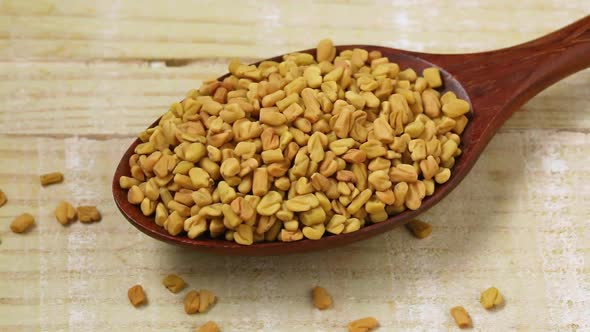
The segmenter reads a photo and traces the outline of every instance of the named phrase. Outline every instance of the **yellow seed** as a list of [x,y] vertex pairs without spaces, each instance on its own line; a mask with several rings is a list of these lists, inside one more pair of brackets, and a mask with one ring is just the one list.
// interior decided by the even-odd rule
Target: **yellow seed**
[[472,322],[470,317],[466,310],[461,306],[456,306],[458,307],[454,307],[450,310],[451,314],[459,328],[464,329],[464,328],[468,328],[472,326]]
[[442,168],[434,177],[435,180],[437,184],[442,184],[448,181],[450,177],[451,173],[450,169],[448,168]]
[[347,210],[348,213],[353,214],[357,212],[370,198],[373,192],[369,189],[365,189],[348,205]]
[[464,100],[460,99],[454,99],[448,103],[443,105],[442,109],[443,113],[449,117],[455,118],[465,114],[469,112],[470,108],[470,106],[468,102]]
[[55,211],[55,216],[57,221],[63,225],[65,225],[73,221],[75,221],[77,214],[75,208],[70,204],[67,202],[63,201],[58,204],[58,205]]
[[52,172],[54,173],[49,173],[41,175],[40,178],[41,184],[42,186],[46,186],[51,184],[60,183],[63,181],[64,177],[62,173],[58,172]]
[[[285,205],[288,210],[295,212],[302,212],[311,210],[319,205],[319,201],[315,195],[308,193],[309,194],[300,195],[286,201]],[[300,178],[303,179],[305,178]]]
[[315,307],[321,310],[324,310],[328,308],[332,305],[332,298],[325,288],[317,286],[312,289],[312,293],[313,303]]
[[336,51],[331,40],[329,39],[323,39],[318,43],[316,57],[317,62],[327,61],[331,61],[334,59]]
[[141,182],[134,178],[125,176],[121,176],[119,179],[119,184],[122,189],[128,189],[135,185],[135,186],[141,184],[139,183]]
[[429,224],[425,222],[415,219],[413,220],[412,220],[406,224],[406,228],[411,231],[414,236],[421,239],[428,237],[432,232],[432,226]]
[[7,199],[7,198],[5,194],[1,189],[0,192],[0,207],[4,205],[5,203],[6,205]]
[[480,302],[485,309],[490,309],[496,306],[502,305],[504,301],[502,296],[499,291],[496,287],[491,287],[481,293]]
[[144,195],[143,191],[138,187],[140,186],[135,185],[130,188],[128,192],[127,198],[130,203],[135,204],[140,204],[143,199],[144,199]]
[[447,104],[453,100],[457,99],[457,97],[454,92],[450,91],[447,92],[441,96],[440,100],[443,105],[446,104]]
[[184,309],[187,314],[194,314],[198,312],[199,312],[200,300],[200,295],[198,291],[194,290],[188,292],[185,297],[184,300]]
[[141,285],[135,285],[128,289],[128,297],[131,303],[134,307],[137,307],[142,305],[146,303],[147,299],[144,291]]
[[100,213],[95,206],[79,206],[77,207],[77,211],[78,219],[83,223],[87,223],[96,222],[100,221],[102,217]]
[[366,332],[373,329],[378,327],[379,325],[378,321],[375,318],[371,317],[366,317],[350,322],[348,325],[348,331],[351,332]]
[[442,81],[439,69],[435,67],[431,67],[423,70],[423,74],[424,78],[428,83],[428,85],[432,88],[437,88],[442,86]]
[[23,233],[27,231],[35,224],[35,220],[33,216],[29,213],[25,213],[18,216],[14,219],[10,225],[10,229],[15,233]]
[[219,332],[220,330],[218,326],[215,322],[211,321],[209,321],[199,327],[196,331],[197,332]]
[[214,293],[208,290],[202,289],[200,289],[199,292],[200,298],[199,309],[199,313],[202,313],[208,311],[209,307],[216,302],[216,297]]
[[167,289],[173,293],[177,293],[181,291],[185,286],[186,284],[184,280],[180,277],[174,274],[173,274],[166,276],[162,281],[162,283]]
[[243,245],[249,245],[253,244],[253,230],[251,226],[246,224],[240,224],[237,228],[236,232],[234,234],[234,239],[236,243]]
[[270,216],[276,213],[280,209],[282,201],[283,201],[282,197],[278,192],[274,191],[270,191],[261,199],[256,208],[257,213],[263,216]]
[[317,225],[303,227],[302,231],[303,235],[308,239],[313,240],[320,240],[325,232],[325,226],[322,224],[315,224]]

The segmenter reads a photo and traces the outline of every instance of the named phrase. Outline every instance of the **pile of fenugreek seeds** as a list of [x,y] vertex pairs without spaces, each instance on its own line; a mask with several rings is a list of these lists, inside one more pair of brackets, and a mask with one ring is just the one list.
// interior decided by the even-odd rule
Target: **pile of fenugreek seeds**
[[190,239],[205,235],[247,245],[262,241],[296,241],[304,238],[316,240],[327,234],[353,233],[368,223],[378,223],[405,209],[417,210],[425,196],[432,195],[436,185],[448,182],[455,159],[460,153],[460,136],[468,121],[469,104],[450,91],[442,95],[435,89],[443,87],[440,71],[434,67],[425,69],[420,77],[412,68],[402,69],[379,52],[356,49],[337,52],[330,40],[323,40],[318,44],[316,57],[305,53],[295,53],[284,56],[282,62],[264,61],[257,65],[246,65],[234,60],[229,65],[230,75],[221,81],[206,81],[199,90],[191,90],[182,102],[173,104],[156,126],[140,133],[141,140],[130,160],[131,174],[120,178],[120,186],[128,190],[128,202],[139,205],[145,216],[155,215],[155,222],[173,235],[187,235]]

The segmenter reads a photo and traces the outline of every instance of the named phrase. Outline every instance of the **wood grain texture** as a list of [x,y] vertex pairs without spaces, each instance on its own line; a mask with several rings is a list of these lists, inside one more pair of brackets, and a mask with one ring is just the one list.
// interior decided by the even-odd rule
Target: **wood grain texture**
[[[0,211],[0,331],[89,331],[146,330],[189,331],[207,320],[216,320],[224,331],[340,331],[349,320],[373,314],[383,324],[379,331],[456,331],[447,310],[461,304],[472,314],[476,331],[584,331],[590,329],[590,205],[590,71],[581,72],[547,89],[517,112],[492,141],[466,180],[449,197],[422,217],[436,227],[432,237],[418,242],[401,228],[377,238],[332,251],[283,257],[259,258],[220,257],[189,252],[154,241],[133,229],[120,215],[112,202],[109,182],[120,155],[136,133],[202,80],[224,72],[229,56],[249,61],[312,46],[320,37],[331,36],[338,43],[366,43],[433,52],[480,51],[517,44],[551,31],[590,13],[588,1],[445,1],[365,2],[361,1],[279,2],[249,2],[236,6],[227,1],[204,2],[100,1],[0,1],[0,186],[10,200]],[[171,272],[184,276],[192,288],[210,288],[219,295],[219,303],[205,316],[186,316],[182,309],[182,295],[172,295],[159,284],[162,277]],[[54,220],[51,212],[60,199],[99,205],[104,221],[91,225],[75,224],[65,229]],[[478,304],[479,292],[493,284],[507,297],[504,309],[488,313]],[[312,309],[308,292],[317,283],[329,289],[336,307],[323,313]],[[27,235],[12,234],[7,227],[13,217],[27,210],[37,216],[37,226]],[[144,285],[150,304],[139,311],[128,304],[126,289],[137,282]],[[66,174],[65,183],[41,189],[37,175],[59,169]]]

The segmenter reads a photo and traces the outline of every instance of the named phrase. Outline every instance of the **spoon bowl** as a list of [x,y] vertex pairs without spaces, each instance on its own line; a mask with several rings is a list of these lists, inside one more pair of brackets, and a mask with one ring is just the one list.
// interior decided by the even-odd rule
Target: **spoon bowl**
[[[145,217],[137,206],[127,202],[127,191],[119,187],[118,178],[130,175],[129,159],[140,142],[137,138],[126,151],[117,168],[113,179],[112,188],[116,205],[131,224],[149,236],[165,242],[197,250],[221,254],[256,256],[296,253],[331,248],[344,245],[377,235],[407,222],[436,204],[455,188],[468,173],[489,141],[504,122],[527,101],[548,86],[569,75],[590,66],[590,15],[570,25],[531,42],[499,50],[479,53],[450,55],[422,53],[369,45],[349,45],[337,46],[338,52],[349,49],[362,48],[371,51],[376,50],[403,69],[408,67],[420,72],[426,68],[434,66],[440,69],[444,84],[442,92],[453,91],[459,98],[469,101],[472,110],[467,115],[470,120],[461,137],[462,155],[457,158],[449,181],[436,187],[433,195],[424,198],[418,210],[406,210],[389,218],[385,221],[368,225],[352,233],[325,236],[319,240],[304,240],[293,242],[261,242],[246,246],[222,239],[202,238],[191,239],[187,237],[170,235],[164,228],[155,224],[153,217]],[[298,52],[310,53],[315,56],[315,48]],[[277,56],[266,60],[281,61],[283,56]],[[149,127],[157,126],[157,120]]]

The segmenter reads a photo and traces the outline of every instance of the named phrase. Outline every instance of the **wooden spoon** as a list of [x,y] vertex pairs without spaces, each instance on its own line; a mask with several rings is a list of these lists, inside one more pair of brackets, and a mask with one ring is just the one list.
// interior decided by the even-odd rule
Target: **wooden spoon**
[[[132,225],[153,238],[177,245],[208,252],[235,255],[273,255],[302,252],[336,247],[371,237],[403,224],[435,205],[460,183],[472,167],[492,137],[509,116],[527,101],[545,88],[565,77],[590,66],[590,15],[570,25],[536,40],[508,48],[480,53],[451,55],[420,53],[390,48],[366,45],[346,45],[337,47],[338,51],[356,48],[379,51],[402,68],[410,67],[419,72],[433,65],[440,68],[444,81],[444,91],[454,91],[458,97],[468,100],[472,106],[471,119],[462,136],[461,148],[463,152],[456,162],[449,181],[437,187],[433,195],[424,199],[420,208],[414,211],[407,210],[382,222],[370,225],[352,233],[328,236],[316,241],[308,240],[293,242],[265,242],[244,246],[229,241],[205,238],[191,239],[185,236],[172,236],[163,228],[154,223],[153,217],[145,217],[137,206],[128,203],[126,191],[120,188],[118,180],[121,175],[130,176],[129,159],[140,140],[136,139],[123,156],[116,170],[112,185],[114,199],[119,209]],[[283,57],[277,56],[267,60],[281,61]],[[315,49],[300,51],[315,55]]]

